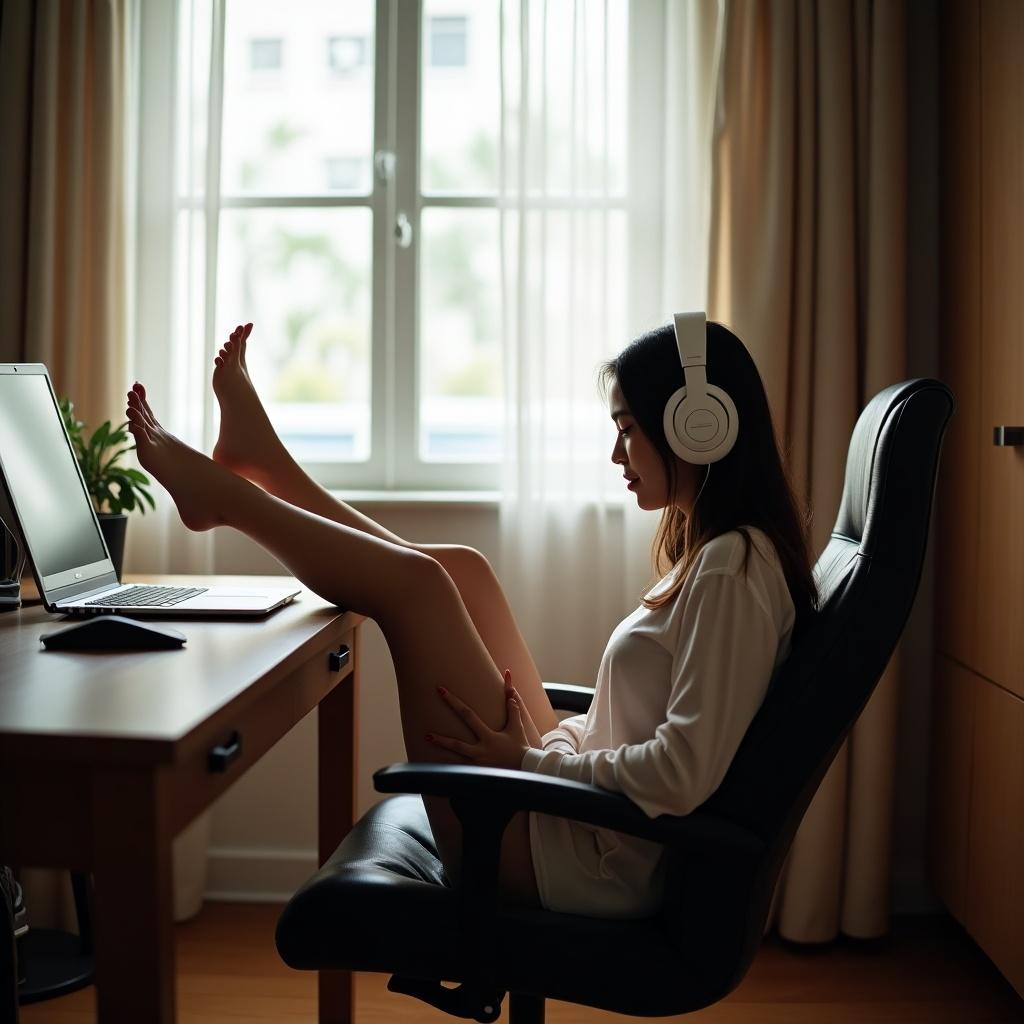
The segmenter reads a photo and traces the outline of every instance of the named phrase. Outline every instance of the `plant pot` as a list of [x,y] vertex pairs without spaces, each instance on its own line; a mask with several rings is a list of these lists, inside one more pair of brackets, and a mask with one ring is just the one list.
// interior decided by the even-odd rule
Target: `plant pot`
[[100,528],[118,579],[121,580],[127,521],[127,513],[112,514],[108,513],[99,513],[98,517]]

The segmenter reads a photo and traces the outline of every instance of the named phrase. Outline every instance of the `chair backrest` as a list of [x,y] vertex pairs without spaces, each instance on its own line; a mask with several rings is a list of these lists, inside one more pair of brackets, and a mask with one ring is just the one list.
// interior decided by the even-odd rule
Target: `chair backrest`
[[849,447],[842,500],[832,535],[814,570],[821,602],[777,673],[719,788],[695,813],[742,824],[764,840],[764,852],[756,861],[734,862],[711,851],[669,858],[664,919],[690,961],[699,958],[719,999],[739,982],[758,948],[781,866],[801,820],[824,775],[882,675],[905,626],[918,589],[926,547],[942,439],[955,405],[951,391],[937,379],[914,379],[885,388],[872,399],[858,418]]

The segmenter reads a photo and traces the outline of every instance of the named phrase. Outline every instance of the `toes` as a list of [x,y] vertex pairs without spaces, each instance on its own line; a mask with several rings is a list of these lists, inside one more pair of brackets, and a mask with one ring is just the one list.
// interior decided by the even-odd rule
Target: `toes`
[[127,402],[128,407],[127,412],[129,413],[134,412],[139,415],[143,415],[142,400],[137,392],[133,391],[128,393]]
[[214,362],[216,367],[220,367],[224,365],[223,353],[215,357]]
[[142,409],[150,421],[149,425],[154,427],[157,423],[156,418],[147,400],[143,396],[141,403]]
[[131,406],[126,411],[126,415],[129,425],[129,430],[138,441],[141,438],[148,442],[151,440],[141,409]]
[[145,395],[145,391],[141,384],[136,384],[134,389],[128,395],[128,412],[137,412],[139,422],[149,427],[155,427],[156,419]]
[[129,429],[136,441],[136,444],[143,443],[147,445],[152,444],[152,438],[147,428],[140,423],[135,423],[130,425]]

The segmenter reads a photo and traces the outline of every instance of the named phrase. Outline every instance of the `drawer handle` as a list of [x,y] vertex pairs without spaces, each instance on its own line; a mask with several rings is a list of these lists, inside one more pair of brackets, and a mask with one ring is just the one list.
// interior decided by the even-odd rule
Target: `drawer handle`
[[213,772],[224,773],[229,765],[239,757],[242,751],[242,738],[240,733],[236,731],[231,736],[226,744],[215,746],[208,753],[208,771]]
[[338,650],[329,654],[329,667],[331,672],[337,672],[347,665],[350,659],[350,648],[346,645],[342,644]]
[[993,443],[998,446],[1017,446],[1024,445],[1024,427],[1004,426],[996,426],[994,429],[994,436]]

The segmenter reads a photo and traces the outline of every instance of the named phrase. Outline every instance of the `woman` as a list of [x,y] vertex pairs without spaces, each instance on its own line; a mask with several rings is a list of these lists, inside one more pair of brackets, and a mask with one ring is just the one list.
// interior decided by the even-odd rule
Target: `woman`
[[[402,725],[408,759],[522,768],[587,781],[625,793],[650,815],[688,813],[716,789],[777,667],[788,653],[795,625],[817,604],[805,529],[781,462],[763,385],[749,353],[725,327],[707,326],[707,377],[730,392],[741,426],[732,451],[712,468],[685,462],[673,453],[660,426],[666,400],[684,381],[671,325],[642,336],[602,369],[610,411],[618,433],[612,453],[641,508],[664,510],[655,546],[656,566],[665,574],[612,635],[602,662],[591,712],[559,723],[497,579],[483,555],[465,546],[410,544],[329,494],[302,471],[278,438],[249,379],[244,355],[252,324],[237,327],[214,361],[213,387],[221,408],[221,429],[211,460],[161,429],[138,382],[128,394],[127,415],[141,465],[168,489],[186,526],[195,530],[230,525],[258,541],[317,595],[376,619],[388,642],[398,681]],[[500,889],[507,902],[599,916],[642,916],[658,904],[661,848],[657,844],[539,814],[516,813],[501,844]],[[446,800],[429,796],[423,799],[447,877],[458,879],[462,831]]]

